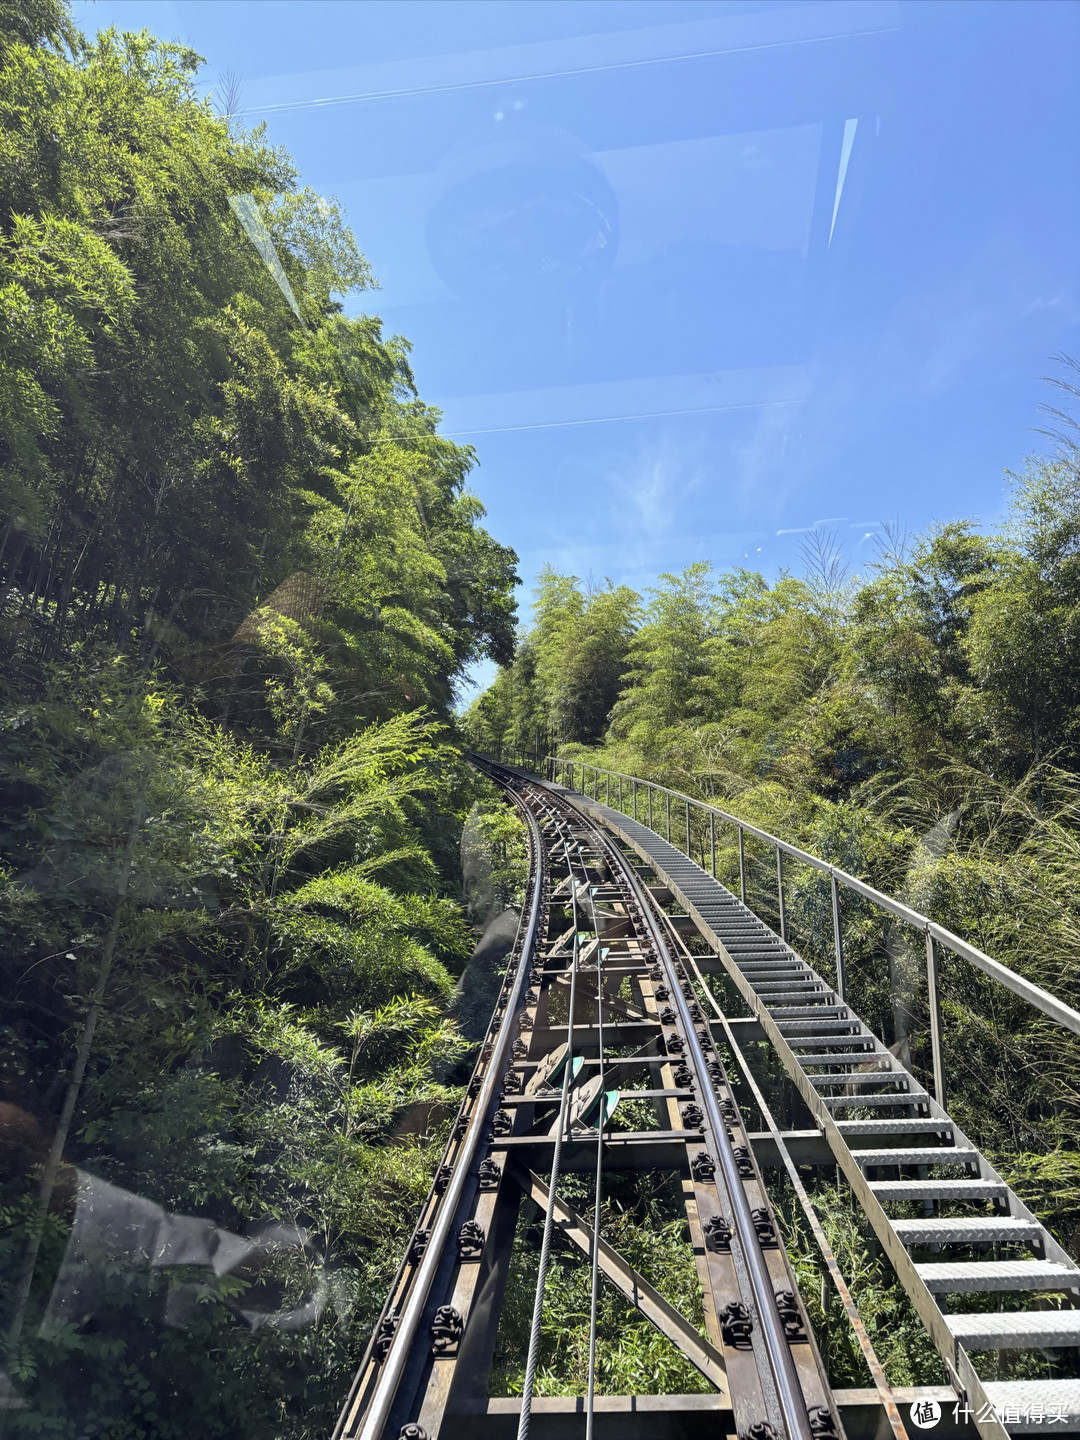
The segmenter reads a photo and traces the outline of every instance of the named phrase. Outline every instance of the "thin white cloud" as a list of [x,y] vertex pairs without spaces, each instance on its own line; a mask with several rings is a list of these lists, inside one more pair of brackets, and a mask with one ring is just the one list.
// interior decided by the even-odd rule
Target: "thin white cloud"
[[[823,525],[838,524],[849,524],[848,517],[828,517],[816,520],[809,526],[778,529],[775,534],[779,535],[811,533]],[[875,522],[862,522],[864,524]]]

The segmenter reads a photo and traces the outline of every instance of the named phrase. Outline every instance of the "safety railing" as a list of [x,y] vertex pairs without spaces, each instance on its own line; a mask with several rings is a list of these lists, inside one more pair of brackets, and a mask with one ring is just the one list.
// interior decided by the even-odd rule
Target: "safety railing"
[[[626,812],[675,844],[685,839],[684,852],[692,856],[692,815],[701,816],[701,864],[716,879],[717,825],[733,827],[737,837],[740,899],[747,900],[747,867],[746,838],[751,837],[775,851],[776,895],[780,936],[786,943],[788,926],[784,868],[786,857],[830,877],[833,950],[839,998],[846,999],[844,942],[840,894],[845,889],[922,934],[925,945],[932,1071],[935,1097],[944,1107],[946,1094],[942,1031],[940,949],[962,958],[1052,1020],[1080,1036],[1080,1012],[1046,990],[991,957],[950,930],[840,868],[713,805],[647,779],[627,775],[580,761],[504,747],[496,757]],[[672,831],[672,806],[675,810],[676,839]],[[708,831],[708,864],[703,838]]]

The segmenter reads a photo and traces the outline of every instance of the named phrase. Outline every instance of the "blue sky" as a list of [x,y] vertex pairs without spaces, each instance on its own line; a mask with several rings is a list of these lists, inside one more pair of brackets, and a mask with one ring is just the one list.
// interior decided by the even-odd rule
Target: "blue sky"
[[765,570],[796,564],[805,529],[825,522],[856,567],[870,558],[877,526],[893,520],[913,531],[962,515],[992,523],[1004,505],[1003,473],[1045,442],[1036,433],[1056,352],[1080,355],[1080,200],[1074,100],[1080,9],[1073,1],[695,0],[78,0],[74,15],[84,30],[115,24],[184,40],[206,57],[205,83],[235,71],[244,115],[292,153],[307,184],[338,196],[383,288],[355,302],[410,339],[421,396],[444,409],[444,429],[477,449],[476,486],[493,532],[520,553],[525,594],[541,564],[638,586],[698,559]]

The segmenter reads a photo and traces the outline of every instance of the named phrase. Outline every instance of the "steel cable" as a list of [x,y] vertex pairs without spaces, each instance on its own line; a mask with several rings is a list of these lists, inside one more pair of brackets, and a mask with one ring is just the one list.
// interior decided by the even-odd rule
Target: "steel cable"
[[574,930],[566,1051],[549,1191],[542,1241],[518,1427],[516,1440],[527,1440],[531,1416],[531,1409],[539,1351],[542,1311],[553,1229],[557,1187],[573,1066],[573,1035],[579,948],[577,900],[569,846],[564,842],[570,879],[572,918]]
[[586,1440],[593,1440],[595,1389],[597,1323],[599,1289],[599,1260],[602,1184],[603,1139],[605,1116],[604,1091],[603,999],[602,949],[596,913],[595,898],[590,895],[593,914],[593,927],[597,942],[596,966],[597,972],[598,1067],[600,1107],[598,1117],[593,1232],[588,1361],[586,1421]]

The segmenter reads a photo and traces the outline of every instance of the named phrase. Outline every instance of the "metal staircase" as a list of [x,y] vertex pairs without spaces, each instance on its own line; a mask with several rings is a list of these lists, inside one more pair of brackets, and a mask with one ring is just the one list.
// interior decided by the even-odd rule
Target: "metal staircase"
[[[656,874],[692,918],[760,1024],[806,1104],[947,1367],[965,1414],[989,1440],[1017,1434],[1066,1434],[1080,1430],[1080,1377],[993,1381],[980,1379],[970,1352],[1000,1350],[1024,1352],[1017,1368],[1080,1370],[1080,1269],[940,1105],[867,1027],[823,976],[733,894],[682,851],[622,811],[570,791],[561,791],[623,840]],[[1073,1350],[1073,1355],[1050,1360],[1041,1352]]]

